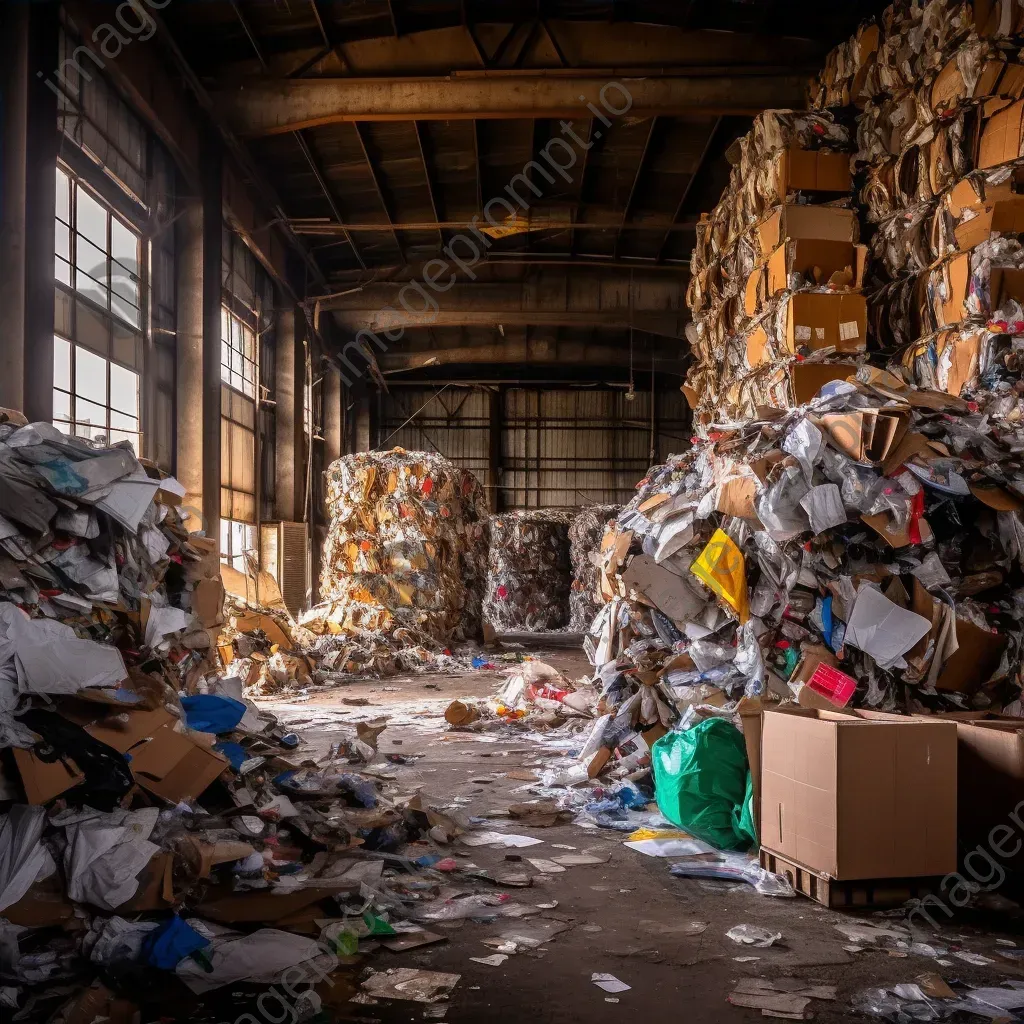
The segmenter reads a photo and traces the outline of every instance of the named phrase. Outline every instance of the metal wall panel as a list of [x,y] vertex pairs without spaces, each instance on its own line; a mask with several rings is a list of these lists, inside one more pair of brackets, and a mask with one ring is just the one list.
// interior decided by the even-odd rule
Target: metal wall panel
[[[622,389],[548,389],[511,387],[501,390],[500,499],[502,508],[572,506],[629,501],[650,465],[688,447],[689,413],[682,395],[677,389],[656,392],[655,418],[652,426],[650,392],[638,391],[630,401]],[[438,387],[434,388],[397,388],[382,396],[376,447],[436,451],[474,473],[489,491],[494,485],[489,468],[489,407],[491,387]]]
[[489,446],[489,390],[481,387],[457,387],[439,385],[435,388],[396,388],[382,397],[382,415],[379,421],[375,448],[388,450],[397,446],[412,451],[438,452],[475,475],[483,486],[492,487],[488,466]]

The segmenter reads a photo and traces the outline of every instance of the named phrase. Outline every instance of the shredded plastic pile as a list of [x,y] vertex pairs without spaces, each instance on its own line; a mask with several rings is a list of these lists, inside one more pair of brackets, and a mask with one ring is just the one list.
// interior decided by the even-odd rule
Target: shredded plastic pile
[[575,511],[558,509],[528,509],[491,516],[489,566],[484,612],[485,621],[497,631],[551,631],[564,629],[569,622],[570,562],[568,528],[575,515]]

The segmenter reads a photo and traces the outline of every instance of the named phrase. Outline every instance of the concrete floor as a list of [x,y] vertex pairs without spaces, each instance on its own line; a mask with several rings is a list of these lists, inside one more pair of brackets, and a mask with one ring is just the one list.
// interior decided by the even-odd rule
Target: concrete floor
[[[414,967],[462,974],[443,1019],[458,1024],[497,1014],[504,1021],[620,1021],[645,1013],[651,1021],[683,1019],[690,1024],[761,1019],[761,1011],[728,1005],[727,996],[738,979],[791,977],[840,986],[837,1002],[814,1001],[809,1008],[817,1020],[848,1019],[851,994],[866,987],[911,982],[924,972],[938,972],[947,980],[991,985],[1024,977],[1024,971],[998,958],[1000,937],[1024,946],[1022,919],[1010,915],[958,917],[942,934],[916,937],[991,957],[996,963],[979,968],[950,955],[953,966],[943,967],[930,958],[870,948],[852,954],[834,924],[859,917],[830,911],[805,898],[771,899],[743,885],[673,878],[665,860],[642,856],[621,845],[625,834],[570,825],[549,828],[509,827],[545,841],[522,854],[547,858],[566,852],[550,848],[558,843],[609,856],[606,864],[568,868],[564,873],[535,878],[532,888],[508,889],[518,903],[558,903],[546,916],[572,925],[535,952],[515,954],[496,968],[470,961],[495,952],[480,942],[517,922],[461,923],[431,928],[448,933],[448,942],[402,953],[377,952],[371,960],[372,968]],[[491,695],[504,674],[482,670],[461,676],[417,676],[361,681],[295,701],[285,699],[261,702],[304,736],[306,756],[323,756],[338,725],[390,714],[394,720],[380,737],[379,751],[425,755],[412,764],[392,767],[402,792],[420,789],[430,801],[446,805],[458,797],[470,798],[462,809],[474,816],[532,798],[522,782],[502,775],[510,770],[535,768],[549,756],[538,744],[509,733],[449,732],[442,716],[454,697]],[[388,1022],[424,1019],[424,1005],[413,1003],[359,1005],[337,1000],[338,1018]],[[740,947],[724,936],[727,930],[744,922],[783,932],[783,943],[768,949]],[[461,863],[510,868],[503,851],[454,845]],[[581,652],[563,650],[539,655],[574,678],[590,673]],[[632,988],[612,998],[591,983],[592,972],[611,973]],[[368,706],[345,705],[345,699],[368,698]],[[489,785],[471,782],[482,775],[497,776]],[[864,914],[866,920],[885,925],[885,919]]]

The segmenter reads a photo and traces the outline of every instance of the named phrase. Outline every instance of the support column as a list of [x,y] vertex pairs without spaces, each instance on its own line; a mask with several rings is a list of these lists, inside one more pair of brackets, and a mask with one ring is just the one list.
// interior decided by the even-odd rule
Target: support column
[[175,475],[186,491],[184,502],[192,514],[187,525],[193,531],[205,527],[199,520],[205,517],[203,504],[204,482],[204,434],[205,402],[196,401],[203,394],[203,204],[198,201],[190,201],[176,224],[176,358]]
[[329,366],[323,370],[322,393],[324,447],[324,469],[342,456],[343,434],[342,382],[339,374]]
[[488,391],[489,405],[489,457],[488,461],[489,477],[488,501],[491,513],[502,512],[503,494],[500,488],[502,469],[502,427],[504,398],[503,389],[499,387]]
[[305,470],[303,450],[303,393],[305,378],[305,360],[295,309],[289,306],[278,312],[276,317],[275,402],[276,437],[275,444],[275,510],[278,518],[287,521],[301,521],[303,517],[303,505]]
[[51,420],[53,375],[55,170],[58,148],[56,93],[44,83],[58,66],[59,5],[46,0],[34,4],[3,4],[0,49],[0,115],[3,119],[0,197],[0,328],[0,405],[22,410],[30,420]]
[[[202,351],[202,415],[204,428],[201,441],[202,455],[202,508],[207,535],[219,538],[220,529],[221,447],[221,328],[222,289],[223,201],[222,141],[211,127],[204,137],[201,153],[202,227],[202,285],[201,289]],[[196,400],[194,391],[189,405],[179,406],[177,413],[179,421],[188,415]]]

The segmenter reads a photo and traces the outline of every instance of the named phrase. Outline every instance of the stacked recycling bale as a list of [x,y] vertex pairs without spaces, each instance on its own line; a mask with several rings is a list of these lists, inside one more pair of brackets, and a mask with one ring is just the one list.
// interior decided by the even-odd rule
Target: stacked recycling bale
[[535,632],[565,629],[569,621],[569,597],[571,585],[569,526],[575,515],[574,511],[558,509],[528,509],[493,515],[490,521],[489,569],[484,610],[485,621],[498,632],[522,631]]
[[1017,55],[1024,36],[1024,8],[1011,0],[980,3],[933,0],[923,3],[897,2],[887,9],[876,24],[863,25],[853,38],[835,49],[811,94],[819,110],[850,104],[857,108],[857,160],[862,215],[871,240],[873,275],[871,305],[872,343],[907,380],[959,394],[969,387],[1004,387],[1021,373],[1013,336],[1024,330],[1024,250],[1019,239],[1024,226],[1024,197],[1017,193],[1024,176],[1024,66]]
[[585,632],[594,620],[601,600],[599,592],[600,580],[597,552],[608,525],[621,509],[621,505],[594,505],[586,508],[575,517],[569,527],[570,555],[573,576],[570,594],[570,631]]
[[696,359],[685,389],[699,426],[750,416],[759,405],[787,408],[805,401],[825,382],[845,376],[856,368],[853,360],[866,349],[867,311],[860,289],[866,266],[866,249],[859,245],[858,220],[853,208],[849,155],[852,145],[850,129],[826,112],[768,111],[758,116],[749,134],[728,151],[733,165],[730,186],[714,210],[699,221],[687,299],[694,319],[689,335]]
[[473,476],[439,455],[395,449],[388,452],[367,452],[346,456],[332,464],[327,473],[327,506],[331,518],[324,550],[321,592],[325,601],[302,618],[302,624],[315,632],[341,634],[372,644],[373,635],[408,637],[408,642],[445,644],[456,638],[475,636],[480,628],[480,593],[487,546],[486,503],[480,485]]

